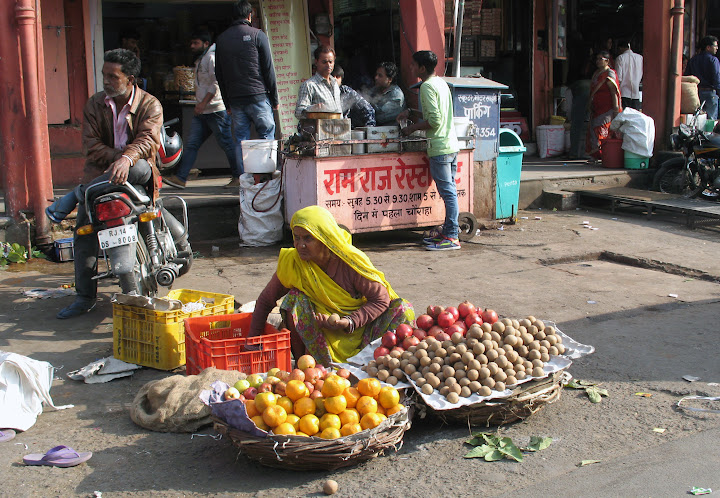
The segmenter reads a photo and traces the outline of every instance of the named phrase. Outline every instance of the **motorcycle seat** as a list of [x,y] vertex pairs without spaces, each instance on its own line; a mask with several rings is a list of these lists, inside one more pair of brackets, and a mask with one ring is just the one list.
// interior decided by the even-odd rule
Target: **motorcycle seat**
[[88,199],[91,204],[94,200],[101,196],[110,193],[122,192],[126,194],[134,201],[149,204],[153,201],[148,196],[145,187],[141,185],[133,185],[134,188],[141,197],[139,197],[129,188],[125,185],[109,184],[104,184],[94,187],[88,187],[90,194]]
[[705,142],[703,145],[707,146],[709,145],[711,146],[720,148],[720,134],[710,132],[704,134],[705,138]]

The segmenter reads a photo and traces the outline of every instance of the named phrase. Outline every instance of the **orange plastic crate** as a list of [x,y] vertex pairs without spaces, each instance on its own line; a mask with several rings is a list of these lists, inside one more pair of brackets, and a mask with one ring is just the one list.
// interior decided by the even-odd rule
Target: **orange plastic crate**
[[[246,337],[250,330],[252,313],[185,318],[186,375],[198,374],[206,368],[213,367],[223,370],[237,370],[247,374],[267,372],[271,368],[279,368],[286,371],[291,370],[290,332],[285,329],[279,331],[269,324],[265,324],[264,336]],[[260,351],[245,351],[246,345],[260,345]]]

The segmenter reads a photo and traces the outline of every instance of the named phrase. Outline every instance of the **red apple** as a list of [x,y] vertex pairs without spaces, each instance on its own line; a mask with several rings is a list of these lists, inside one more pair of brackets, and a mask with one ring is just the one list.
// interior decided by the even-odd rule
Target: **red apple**
[[454,321],[456,321],[461,317],[457,308],[451,306],[446,308],[445,311],[450,313],[453,315],[454,319]]
[[450,337],[445,331],[438,333],[435,337],[438,341],[443,342],[447,340],[450,340]]
[[386,355],[390,353],[389,349],[383,346],[379,346],[381,347],[376,348],[373,355],[375,360],[376,360],[380,357]]
[[351,372],[348,370],[344,368],[340,368],[339,370],[338,368],[337,375],[339,376],[346,379],[349,379]]
[[264,382],[258,389],[258,393],[265,392],[272,392],[273,388],[272,384],[268,383],[269,382]]
[[438,315],[437,322],[441,328],[445,329],[451,325],[457,320],[452,313],[448,311],[444,311]]
[[315,391],[312,392],[319,392],[321,391],[324,384],[324,380],[320,379],[314,383]]
[[312,367],[313,368],[307,368],[303,371],[305,375],[305,381],[308,381],[312,383],[313,383],[320,378],[320,373],[316,368]]
[[476,308],[473,304],[466,300],[462,303],[459,304],[457,308],[461,318],[464,318],[470,314],[476,312]]
[[241,402],[245,402],[246,400],[246,399],[241,393],[237,399],[241,401]]
[[485,309],[487,310],[483,311],[481,316],[483,321],[484,322],[492,324],[498,321],[499,318],[497,314],[494,310],[490,309]]
[[257,389],[253,387],[249,387],[249,388],[245,390],[242,394],[246,399],[249,399],[254,400],[257,394],[258,394],[258,390]]
[[304,355],[297,359],[297,368],[304,370],[308,368],[313,368],[316,366],[316,362],[314,358],[310,355]]
[[398,326],[395,332],[397,339],[397,343],[401,343],[405,339],[413,334],[413,330],[411,326],[403,323]]
[[274,393],[280,396],[285,396],[286,394],[286,383],[282,381],[280,381],[280,382],[274,385]]
[[316,364],[315,368],[319,371],[320,379],[324,379],[328,374],[327,370],[324,366],[320,364]]
[[306,386],[310,394],[314,391],[315,387],[314,384],[308,381],[303,382]]
[[468,314],[465,318],[465,323],[468,328],[473,324],[477,324],[479,325],[483,323],[483,321],[481,317],[478,313],[474,312]]
[[419,339],[413,335],[412,335],[408,337],[406,337],[403,341],[402,346],[404,349],[408,349],[412,346],[415,346],[419,344],[420,340],[421,339]]
[[424,314],[416,317],[416,323],[417,327],[426,331],[430,329],[435,323],[433,317],[428,314]]
[[381,340],[381,344],[385,347],[389,349],[393,348],[397,343],[397,337],[395,333],[391,331],[387,331],[383,336]]
[[427,335],[429,336],[436,337],[439,333],[443,332],[443,328],[438,325],[433,325],[428,331]]
[[417,337],[420,341],[424,340],[427,336],[427,332],[421,329],[417,328],[413,330],[413,336]]

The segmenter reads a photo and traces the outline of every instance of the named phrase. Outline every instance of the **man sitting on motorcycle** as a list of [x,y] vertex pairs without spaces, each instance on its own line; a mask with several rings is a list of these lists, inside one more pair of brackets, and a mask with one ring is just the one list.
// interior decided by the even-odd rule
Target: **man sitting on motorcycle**
[[[145,187],[149,196],[156,200],[158,192],[157,180],[159,173],[155,165],[156,154],[159,147],[163,117],[162,106],[156,98],[135,85],[140,72],[140,61],[136,54],[126,49],[116,49],[105,52],[102,71],[104,91],[97,93],[90,98],[85,106],[82,132],[83,147],[87,154],[84,180],[93,179],[86,185],[82,185],[47,208],[46,214],[54,222],[62,221],[78,204],[76,228],[90,223],[83,195],[87,186],[104,181],[120,184],[127,182]],[[76,300],[57,314],[58,319],[72,318],[92,310],[95,306],[97,295],[97,280],[92,279],[97,269],[98,239],[96,234],[80,235],[74,234],[74,254],[76,293]]]

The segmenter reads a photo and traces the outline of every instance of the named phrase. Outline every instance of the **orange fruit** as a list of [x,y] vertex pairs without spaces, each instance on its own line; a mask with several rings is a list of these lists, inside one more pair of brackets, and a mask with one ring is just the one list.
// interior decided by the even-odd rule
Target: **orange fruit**
[[287,414],[292,414],[293,412],[293,406],[294,408],[293,402],[289,397],[285,396],[281,397],[279,397],[276,402],[277,406],[282,406],[285,410]]
[[324,429],[319,436],[320,437],[324,439],[335,439],[341,437],[340,429],[332,427],[327,427],[329,428]]
[[327,428],[331,428],[340,429],[342,425],[339,416],[335,414],[328,414],[323,415],[320,419],[320,423],[319,427],[321,431],[325,430]]
[[298,415],[294,414],[288,414],[286,419],[286,423],[291,423],[296,431],[298,430],[300,417]]
[[320,398],[315,398],[314,401],[316,405],[315,415],[319,417],[320,417],[326,413],[326,411],[324,403],[324,398],[322,397],[318,397]]
[[360,421],[360,425],[363,430],[371,429],[377,427],[383,420],[383,416],[377,413],[368,413],[362,416]]
[[360,415],[364,415],[368,413],[376,413],[378,409],[377,402],[372,397],[368,396],[362,396],[358,401],[355,408]]
[[362,426],[358,423],[354,423],[350,424],[346,424],[341,427],[340,432],[342,436],[346,436],[354,434],[362,431]]
[[385,386],[380,389],[378,396],[378,401],[381,406],[386,409],[392,408],[394,406],[399,403],[400,397],[399,393],[395,387],[389,386]]
[[327,377],[324,381],[321,391],[323,397],[329,397],[338,396],[342,394],[347,387],[349,387],[349,381],[337,375],[333,374]]
[[378,402],[377,407],[377,413],[385,415],[386,413],[386,411]]
[[309,437],[308,434],[305,433],[301,431],[296,431],[295,435],[298,436],[305,437]]
[[358,412],[354,409],[347,409],[338,415],[340,419],[342,426],[346,426],[344,425],[359,423],[360,417]]
[[402,404],[398,403],[398,404],[391,408],[386,410],[386,415],[389,416],[399,412],[405,408],[406,407]]
[[257,408],[254,400],[246,400],[245,402],[245,406],[248,417],[252,419],[254,416],[258,416],[261,415]]
[[381,384],[379,380],[375,378],[370,377],[359,380],[357,387],[358,391],[364,396],[376,397],[379,393],[381,389]]
[[264,421],[263,417],[260,415],[256,415],[251,418],[251,419],[259,429],[266,431],[270,431],[270,428]]
[[302,417],[301,418],[298,424],[298,426],[301,432],[311,436],[319,432],[319,419],[315,415],[309,414]]
[[344,396],[341,395],[325,398],[324,403],[325,408],[328,413],[339,414],[343,412],[347,407],[347,402]]
[[343,396],[347,399],[347,408],[354,408],[358,400],[362,395],[355,387],[349,387],[343,392]]
[[286,396],[290,398],[294,402],[303,397],[310,396],[307,387],[303,381],[297,380],[290,380],[286,386]]
[[294,405],[294,413],[300,417],[310,414],[315,414],[316,410],[316,406],[315,401],[308,397],[304,397],[297,400]]
[[269,427],[273,428],[278,426],[286,421],[287,417],[287,413],[280,405],[274,405],[269,407],[263,412],[262,417],[264,421]]
[[269,406],[275,406],[277,402],[277,396],[271,392],[264,392],[258,394],[255,398],[255,405],[258,411],[262,414]]
[[273,433],[277,435],[295,435],[296,431],[294,427],[291,423],[286,422],[279,425],[273,429]]

